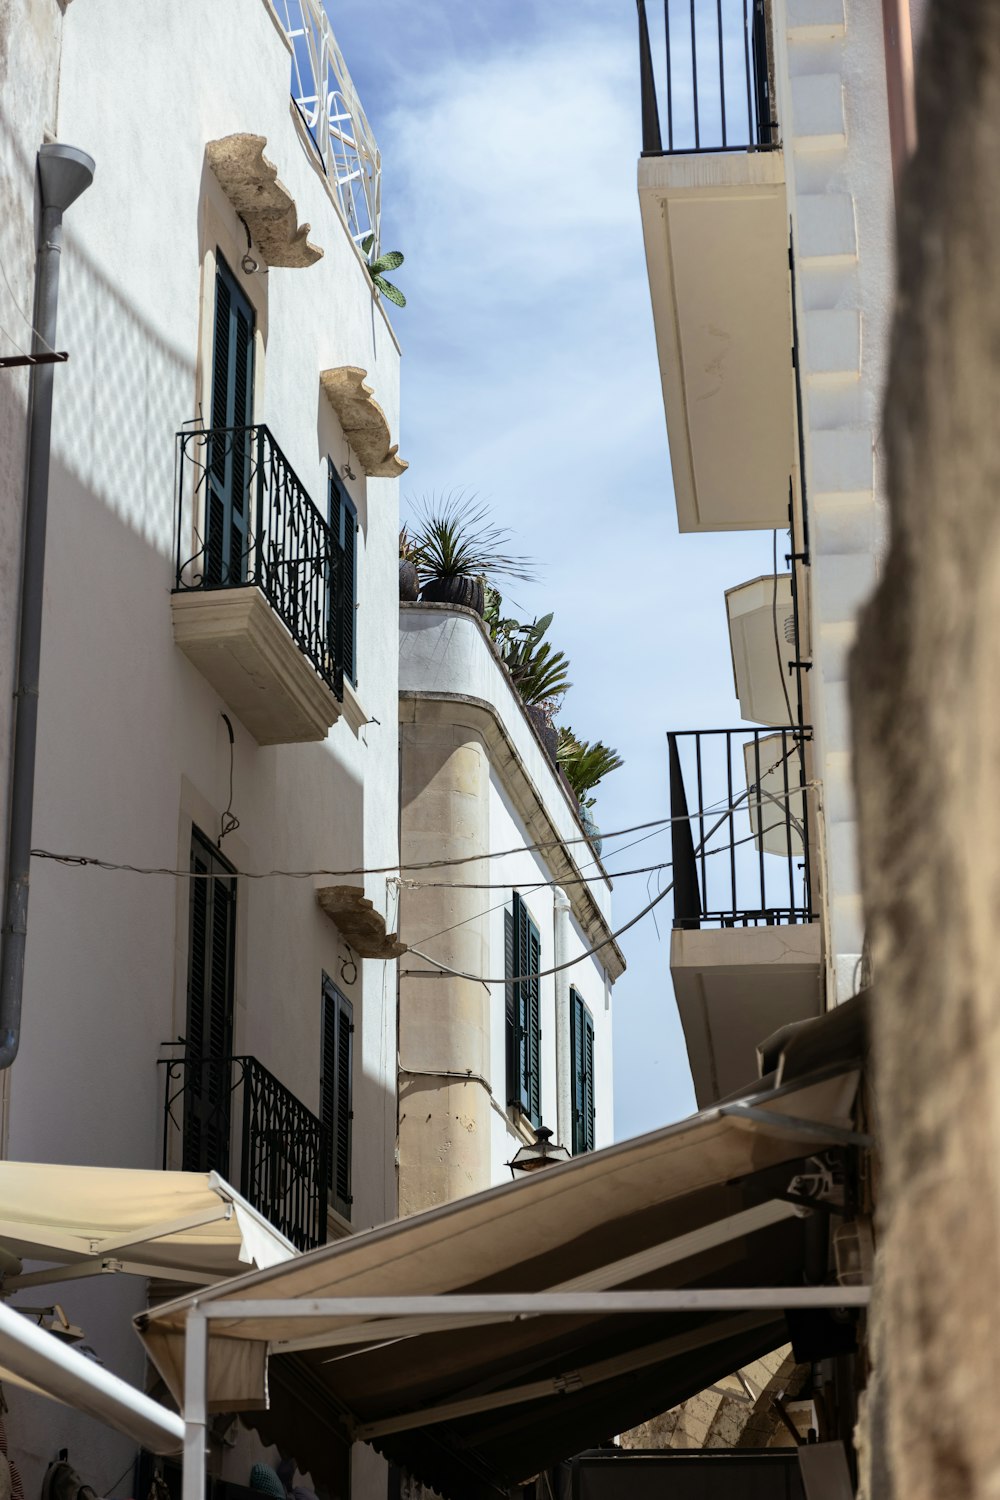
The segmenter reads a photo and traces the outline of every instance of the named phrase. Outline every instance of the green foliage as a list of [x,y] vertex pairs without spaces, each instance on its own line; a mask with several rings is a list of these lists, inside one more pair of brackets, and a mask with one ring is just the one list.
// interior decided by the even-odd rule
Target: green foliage
[[584,807],[592,806],[595,799],[586,795],[596,788],[604,777],[625,764],[616,752],[599,741],[592,743],[578,739],[570,727],[560,727],[557,759],[579,800]]
[[[404,307],[406,303],[405,295],[392,283],[387,280],[382,273],[387,270],[395,270],[404,263],[404,254],[399,251],[389,251],[374,259],[367,262],[369,273],[375,287],[389,300],[399,307]],[[365,256],[370,256],[374,245],[374,234],[368,234],[362,242],[361,248]]]
[[526,626],[507,621],[499,622],[508,628],[498,640],[501,656],[525,705],[545,708],[552,712],[572,685],[568,678],[569,662],[563,652],[554,651],[551,644],[543,639],[552,622],[553,614],[549,613]]
[[507,577],[528,581],[534,576],[528,559],[503,551],[511,533],[488,522],[489,508],[463,492],[452,492],[446,496],[425,498],[418,503],[408,536],[410,558],[417,566],[421,581],[459,577]]

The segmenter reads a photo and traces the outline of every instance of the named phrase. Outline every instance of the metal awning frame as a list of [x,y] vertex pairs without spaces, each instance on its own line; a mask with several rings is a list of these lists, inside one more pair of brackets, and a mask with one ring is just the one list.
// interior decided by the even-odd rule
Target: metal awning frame
[[[392,1319],[396,1330],[420,1322],[420,1332],[429,1331],[428,1321],[444,1330],[456,1319],[474,1318],[483,1324],[543,1316],[594,1316],[704,1312],[759,1313],[791,1309],[868,1307],[871,1286],[795,1286],[758,1288],[689,1288],[633,1292],[547,1292],[537,1293],[276,1299],[200,1300],[191,1305],[185,1318],[183,1500],[206,1500],[208,1322],[237,1324],[240,1319],[339,1318]],[[356,1430],[359,1438],[444,1420],[502,1404],[516,1404],[551,1392],[552,1380],[520,1388],[407,1414]],[[385,1341],[386,1326],[378,1322],[351,1329],[352,1343]],[[663,1346],[638,1351],[631,1368],[663,1357]],[[622,1359],[615,1362],[621,1370],[628,1367]]]

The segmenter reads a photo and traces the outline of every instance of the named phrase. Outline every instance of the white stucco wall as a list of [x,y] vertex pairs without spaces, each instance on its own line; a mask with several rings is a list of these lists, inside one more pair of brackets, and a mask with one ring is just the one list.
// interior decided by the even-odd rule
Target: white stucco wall
[[[483,890],[476,911],[487,919],[483,977],[501,982],[505,971],[504,913],[515,889],[521,894],[540,933],[542,971],[554,965],[554,882],[562,877],[573,909],[569,915],[568,956],[576,959],[561,990],[575,986],[589,1009],[594,1023],[596,1145],[609,1145],[613,1134],[611,977],[622,960],[612,947],[591,956],[583,956],[611,932],[611,884],[582,833],[572,798],[559,780],[479,621],[469,610],[421,604],[400,609],[400,691],[402,699],[434,699],[453,706],[456,724],[492,720],[501,731],[486,742],[492,745],[488,790],[488,859],[454,872],[455,878],[476,878],[497,888]],[[509,1180],[507,1164],[524,1139],[506,1106],[505,995],[503,982],[489,985],[489,1082],[492,1093],[490,1153],[491,1183]],[[541,1088],[542,1120],[558,1139],[556,1104],[556,979],[547,973],[540,981],[542,1048]],[[412,940],[431,958],[437,956],[432,934],[426,942]],[[530,800],[536,828],[530,831],[521,809]],[[554,837],[559,842],[547,851],[528,847]],[[565,880],[565,862],[567,855],[575,867],[575,879]],[[542,822],[555,833],[539,836]],[[590,911],[590,936],[583,930]],[[402,810],[405,841],[407,809]]]
[[808,682],[815,741],[815,773],[822,782],[824,881],[831,1002],[854,994],[864,931],[856,850],[857,826],[852,779],[846,671],[858,610],[873,588],[884,543],[885,509],[879,449],[881,406],[893,289],[893,200],[881,7],[862,0],[812,8],[776,0],[773,12],[778,113],[782,128],[790,213],[796,248],[795,290],[799,315],[806,474],[810,532],[809,621],[813,663]]
[[[325,255],[316,266],[239,277],[258,312],[255,408],[325,515],[327,454],[339,465],[348,457],[342,430],[319,385],[319,371],[338,364],[363,366],[397,438],[399,349],[344,227],[301,145],[289,110],[289,54],[262,0],[175,0],[137,15],[114,0],[88,0],[66,10],[57,112],[26,84],[5,97],[0,142],[16,170],[17,214],[0,216],[0,251],[30,299],[30,180],[43,123],[96,158],[95,184],[67,214],[59,338],[72,357],[56,376],[34,845],[141,865],[186,868],[192,821],[213,837],[229,798],[230,752],[223,710],[234,722],[233,811],[241,822],[223,852],[242,871],[391,865],[397,857],[396,481],[366,478],[356,454],[348,487],[359,513],[358,715],[381,721],[355,730],[344,716],[323,743],[261,748],[173,642],[174,434],[211,405],[200,384],[210,349],[215,247],[237,273],[246,236],[204,160],[206,142],[238,131],[266,135],[266,151]],[[185,1030],[188,882],[34,862],[21,1052],[10,1075],[5,1154],[13,1158],[150,1167],[161,1161],[163,1046]],[[319,1101],[322,972],[328,972],[355,1005],[353,1222],[361,1228],[395,1215],[395,965],[369,960],[351,968],[339,932],[317,906],[311,879],[240,882],[234,1051],[254,1055],[314,1111]],[[8,1431],[34,1495],[45,1464],[62,1445],[98,1493],[132,1494],[127,1444],[96,1426],[12,1392]],[[59,1299],[112,1370],[141,1385],[144,1365],[127,1317],[145,1301],[144,1283],[64,1286]],[[11,77],[56,77],[59,6],[38,1],[0,33]],[[12,581],[20,490],[12,475],[23,434],[23,404],[0,405],[0,445],[15,459],[0,495],[3,581]],[[12,588],[0,588],[0,683],[8,684],[12,647]],[[384,913],[390,897],[383,877],[367,882],[367,894]]]

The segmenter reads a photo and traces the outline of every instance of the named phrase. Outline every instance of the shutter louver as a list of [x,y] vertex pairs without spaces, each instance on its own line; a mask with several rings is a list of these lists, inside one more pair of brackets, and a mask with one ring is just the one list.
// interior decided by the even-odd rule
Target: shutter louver
[[515,967],[515,928],[520,899],[515,891],[513,898],[513,912],[505,910],[504,917],[505,949],[505,1000],[506,1022],[505,1028],[507,1087],[507,1105],[515,1105],[520,1103],[518,1079],[518,1033],[516,988],[511,982],[517,971]]
[[218,255],[212,381],[212,436],[209,441],[209,478],[205,499],[205,576],[208,583],[226,587],[246,581],[248,574],[248,490],[250,470],[250,431],[253,418],[253,338],[255,322],[253,308],[223,260]]
[[570,995],[571,1048],[573,1072],[573,1098],[572,1149],[574,1154],[594,1149],[595,1138],[593,1069],[594,1063],[594,1035],[592,1018],[577,991],[571,988]]
[[540,1073],[540,982],[537,976],[540,968],[540,939],[537,929],[529,923],[528,949],[529,961],[526,970],[532,977],[524,983],[527,994],[527,1050],[526,1085],[527,1112],[532,1124],[537,1127],[541,1124]]
[[183,1151],[182,1167],[186,1170],[216,1170],[225,1175],[228,1170],[230,1147],[230,1062],[233,1020],[236,895],[235,881],[228,877],[232,869],[202,834],[192,830],[191,868],[196,877],[191,883],[188,990],[187,1003]]
[[349,1219],[352,1200],[351,1178],[353,1102],[353,1007],[325,975],[323,986],[323,1046],[321,1088],[321,1118],[327,1129],[329,1154],[328,1178],[336,1211]]

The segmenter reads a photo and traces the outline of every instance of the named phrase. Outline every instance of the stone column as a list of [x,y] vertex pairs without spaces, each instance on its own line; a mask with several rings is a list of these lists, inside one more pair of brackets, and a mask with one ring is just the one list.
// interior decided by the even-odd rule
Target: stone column
[[[401,962],[401,970],[425,970],[434,977],[400,977],[399,1086],[400,1213],[409,1214],[490,1186],[490,991],[480,982],[435,974],[431,965],[409,953]],[[489,845],[489,760],[480,732],[461,723],[461,704],[415,699],[400,706],[401,859],[403,863],[486,855]],[[399,935],[406,943],[424,946],[444,965],[476,976],[489,974],[488,920],[483,914],[491,904],[489,891],[426,886],[422,889],[403,886]],[[477,858],[466,864],[413,874],[410,879],[488,881],[487,861]]]

